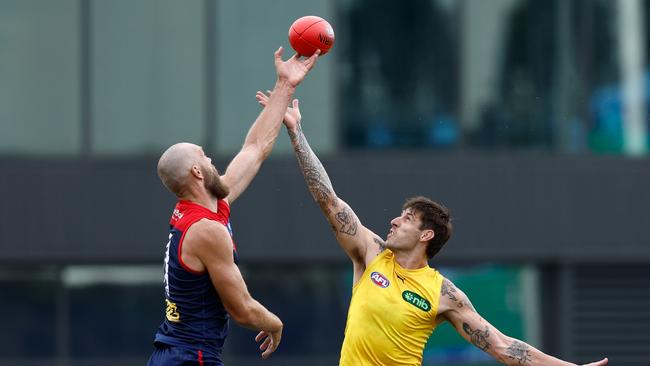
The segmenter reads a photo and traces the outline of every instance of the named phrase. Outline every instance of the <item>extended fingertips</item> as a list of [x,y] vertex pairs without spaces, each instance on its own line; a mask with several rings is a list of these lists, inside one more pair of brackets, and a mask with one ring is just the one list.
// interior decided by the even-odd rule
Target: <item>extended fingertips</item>
[[312,56],[311,55],[305,64],[308,68],[309,68],[313,67],[317,60],[319,56],[320,52],[320,50],[317,50]]
[[262,351],[266,350],[268,347],[271,341],[271,339],[270,338],[266,338],[262,344],[260,344],[259,349]]
[[263,339],[266,334],[264,331],[261,331],[256,335],[255,340],[257,342],[258,342]]
[[261,355],[263,359],[267,359],[275,350],[276,346],[271,342],[266,349]]
[[283,47],[281,45],[274,53],[274,55],[276,59],[280,59],[283,51]]

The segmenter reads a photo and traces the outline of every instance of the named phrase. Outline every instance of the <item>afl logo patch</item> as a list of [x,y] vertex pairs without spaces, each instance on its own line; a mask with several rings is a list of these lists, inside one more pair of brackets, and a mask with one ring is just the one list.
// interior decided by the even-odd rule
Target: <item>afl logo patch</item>
[[386,288],[390,285],[390,281],[382,274],[378,272],[372,272],[370,276],[371,280],[378,286],[383,287],[381,288]]

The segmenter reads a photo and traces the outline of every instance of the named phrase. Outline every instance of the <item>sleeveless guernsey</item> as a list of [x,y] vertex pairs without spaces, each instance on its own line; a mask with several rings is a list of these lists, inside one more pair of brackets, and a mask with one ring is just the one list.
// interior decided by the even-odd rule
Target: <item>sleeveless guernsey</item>
[[[223,200],[218,200],[218,211],[214,212],[193,202],[180,200],[177,204],[170,219],[169,240],[167,244],[164,265],[164,284],[166,309],[165,314],[165,319],[156,333],[154,343],[172,346],[179,346],[202,351],[203,355],[220,360],[221,351],[228,332],[228,325],[229,317],[216,291],[207,271],[199,272],[193,270],[184,264],[181,257],[181,250],[185,233],[196,222],[202,219],[214,220],[226,226],[232,237],[232,230],[230,224],[230,208],[227,202]],[[238,263],[236,248],[233,252],[233,262]]]
[[435,320],[438,309],[440,293],[443,277],[439,272],[429,266],[414,270],[403,269],[395,260],[393,252],[384,249],[367,267],[359,281],[353,286],[340,362],[340,366],[375,366],[379,365],[392,366],[408,365],[412,366],[421,365],[423,350],[428,339],[436,326]]

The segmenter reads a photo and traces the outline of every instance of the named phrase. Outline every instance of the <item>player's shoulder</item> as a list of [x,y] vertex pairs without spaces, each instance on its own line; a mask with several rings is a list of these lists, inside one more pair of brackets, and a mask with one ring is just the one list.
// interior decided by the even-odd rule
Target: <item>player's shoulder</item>
[[443,277],[440,292],[440,309],[459,310],[468,310],[475,311],[475,310],[468,297],[464,292],[455,285],[452,281],[445,277]]
[[457,292],[458,290],[454,283],[449,279],[448,278],[441,274],[440,273],[441,280],[442,278],[441,287],[441,293],[445,294],[446,293],[453,292]]
[[205,247],[209,247],[226,245],[231,245],[230,235],[226,227],[219,222],[205,218],[202,218],[192,225],[186,234],[185,241],[189,241],[198,248]]
[[440,287],[439,313],[443,313],[447,310],[454,309],[458,299],[456,295],[458,294],[457,288],[455,286],[447,277],[441,275],[442,279]]

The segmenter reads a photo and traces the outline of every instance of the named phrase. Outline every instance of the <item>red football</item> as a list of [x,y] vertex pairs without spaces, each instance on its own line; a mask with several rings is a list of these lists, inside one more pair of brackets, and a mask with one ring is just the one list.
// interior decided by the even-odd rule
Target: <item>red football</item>
[[317,49],[321,49],[321,55],[326,54],[333,45],[335,40],[334,31],[330,24],[325,20],[317,16],[305,16],[296,20],[291,26],[289,30],[289,41],[294,50],[301,56],[311,56]]

